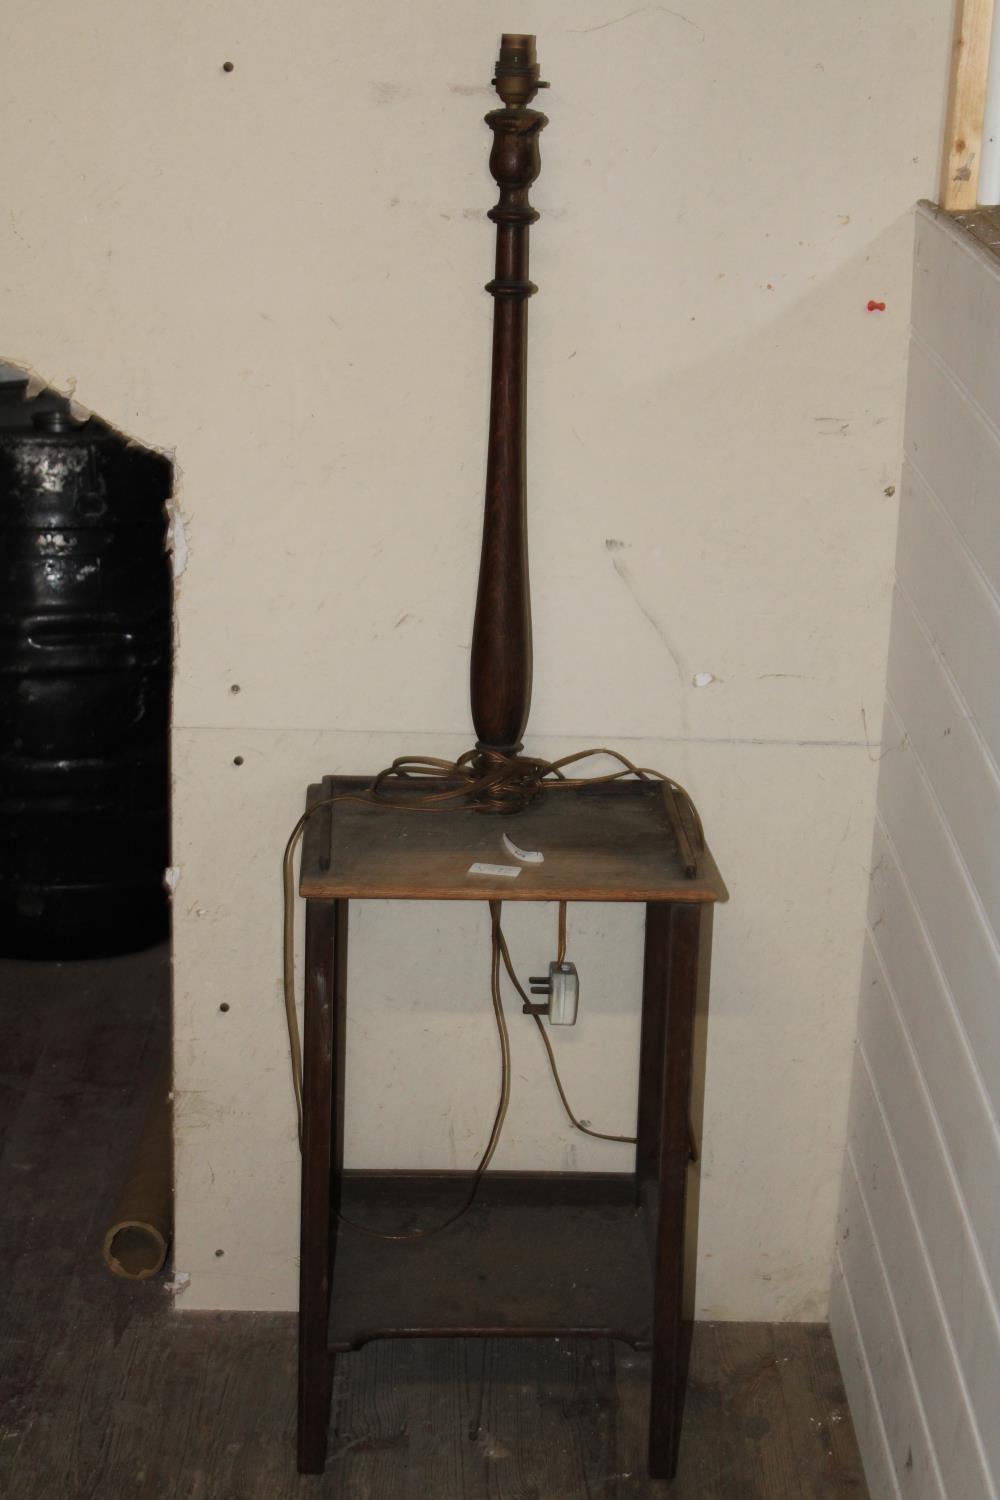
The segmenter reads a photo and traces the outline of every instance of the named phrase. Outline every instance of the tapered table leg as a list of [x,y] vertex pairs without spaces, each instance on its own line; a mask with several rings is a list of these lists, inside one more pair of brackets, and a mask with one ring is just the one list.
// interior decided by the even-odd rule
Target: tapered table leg
[[335,1222],[332,1216],[339,1201],[339,1177],[342,1159],[347,900],[308,900],[306,912],[299,1353],[298,1468],[303,1473],[322,1473],[326,1460],[332,1364],[326,1347]]
[[[676,1470],[691,1332],[690,1297],[695,1266],[685,1231],[687,1180],[690,1158],[689,1116],[691,1096],[694,1019],[699,980],[699,958],[702,915],[700,905],[655,903],[647,907],[643,1008],[642,1089],[637,1151],[637,1176],[648,1183],[648,1211],[654,1215],[655,1282],[649,1452],[650,1477],[672,1479]],[[654,1055],[659,1049],[659,1069]]]

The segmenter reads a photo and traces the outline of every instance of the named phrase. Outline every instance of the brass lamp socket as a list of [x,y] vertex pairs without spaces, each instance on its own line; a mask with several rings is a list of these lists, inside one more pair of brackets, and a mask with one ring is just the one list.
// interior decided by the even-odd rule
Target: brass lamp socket
[[534,35],[520,34],[502,34],[500,52],[492,82],[507,108],[523,108],[530,103],[538,89],[548,87],[547,83],[539,81],[540,68],[536,56],[536,40]]

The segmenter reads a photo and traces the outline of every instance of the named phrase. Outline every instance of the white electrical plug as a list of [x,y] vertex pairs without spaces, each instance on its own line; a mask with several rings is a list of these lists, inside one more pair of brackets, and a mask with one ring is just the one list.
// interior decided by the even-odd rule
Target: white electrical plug
[[576,967],[573,963],[565,961],[561,963],[550,963],[549,976],[551,995],[548,1018],[551,1025],[572,1025],[576,1023],[579,1003],[579,977]]
[[532,977],[530,982],[532,994],[543,994],[549,996],[547,1005],[532,1008],[535,1014],[546,1014],[551,1025],[574,1025],[577,1019],[579,999],[579,976],[575,965],[570,962],[551,961],[549,965],[548,978]]

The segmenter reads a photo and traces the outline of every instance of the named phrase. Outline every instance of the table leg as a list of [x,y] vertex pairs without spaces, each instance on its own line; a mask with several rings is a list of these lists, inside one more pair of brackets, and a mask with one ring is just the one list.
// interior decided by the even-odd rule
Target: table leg
[[[686,1235],[687,1181],[690,1162],[689,1126],[695,1014],[702,932],[702,912],[699,904],[657,903],[647,906],[643,1010],[642,1092],[651,1089],[645,1112],[641,1110],[636,1173],[647,1173],[655,1218],[655,1275],[649,1453],[649,1471],[652,1478],[672,1479],[676,1469],[690,1342],[695,1267],[690,1237]],[[654,1104],[659,1115],[658,1129],[653,1116]],[[659,1070],[655,1066],[655,1051],[659,1050]]]
[[342,1158],[344,1079],[344,1028],[346,1008],[347,901],[308,900],[306,904],[303,1109],[299,1337],[298,1468],[303,1473],[322,1473],[325,1464],[331,1384],[331,1360],[326,1346],[335,1222],[332,1213],[339,1201],[339,1180]]
[[664,1059],[667,1006],[670,906],[664,903],[648,903],[646,908],[640,1051],[640,1068],[637,1125],[636,1178],[640,1203],[647,1203],[650,1190],[655,1190],[659,1175]]

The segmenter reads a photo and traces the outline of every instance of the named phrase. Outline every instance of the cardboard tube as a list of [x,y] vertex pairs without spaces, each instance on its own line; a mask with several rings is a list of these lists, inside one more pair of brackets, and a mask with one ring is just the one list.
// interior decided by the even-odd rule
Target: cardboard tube
[[168,1069],[158,1079],[144,1125],[114,1217],[104,1236],[102,1252],[105,1263],[114,1274],[130,1280],[149,1279],[162,1269],[170,1243],[173,1225],[172,1112]]

